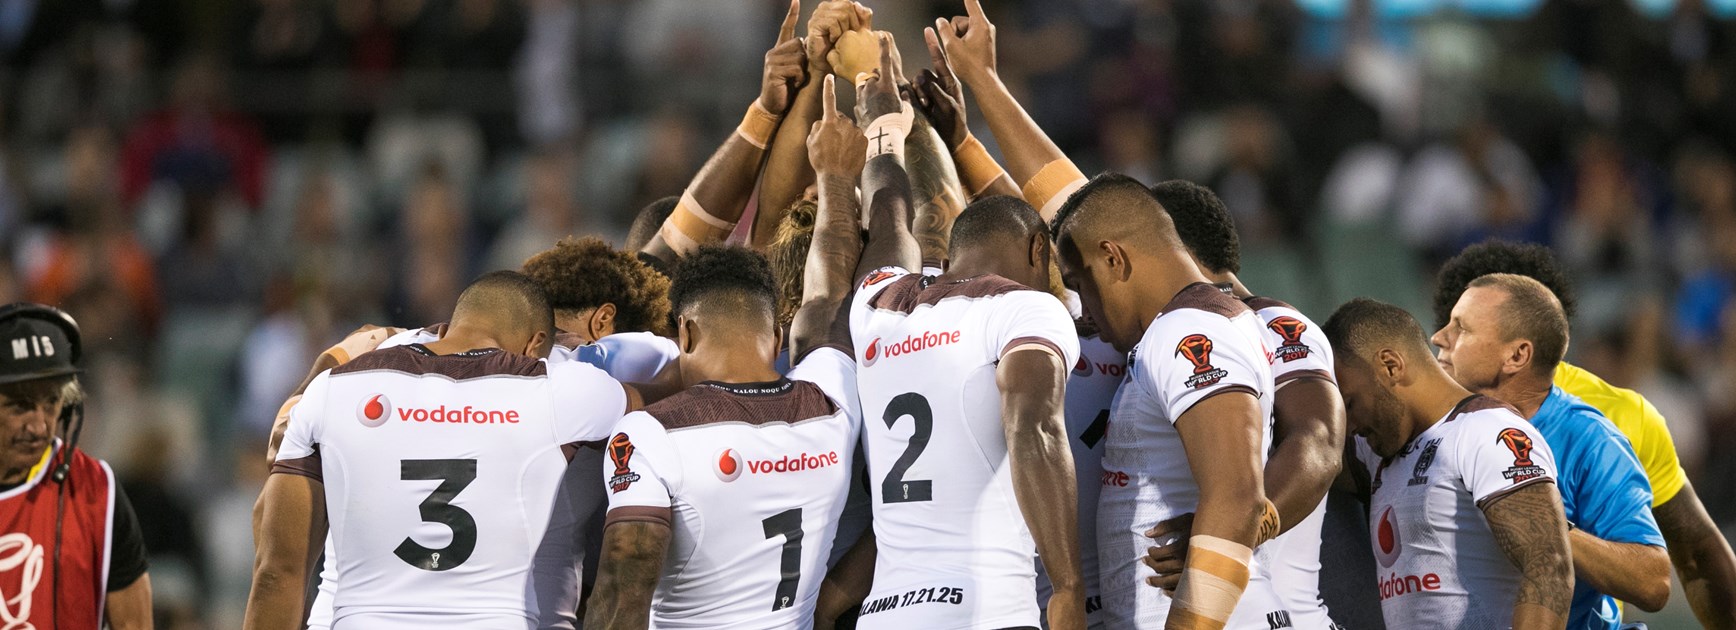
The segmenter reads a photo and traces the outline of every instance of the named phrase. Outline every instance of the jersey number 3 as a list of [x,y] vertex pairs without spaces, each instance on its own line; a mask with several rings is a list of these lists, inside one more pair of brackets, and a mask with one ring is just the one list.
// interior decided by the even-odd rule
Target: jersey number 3
[[910,416],[914,423],[913,432],[903,453],[893,464],[882,484],[881,498],[883,503],[923,502],[932,500],[932,480],[905,480],[904,476],[926,448],[930,440],[933,429],[933,412],[927,399],[919,393],[911,392],[894,397],[889,403],[882,418],[890,430],[901,417]]
[[401,480],[408,481],[440,480],[440,485],[418,505],[421,519],[425,522],[444,524],[452,531],[451,541],[441,549],[429,549],[407,536],[393,551],[396,556],[412,566],[427,571],[445,571],[462,565],[474,552],[477,541],[476,522],[471,513],[450,504],[477,476],[477,459],[446,459],[442,460],[401,460]]

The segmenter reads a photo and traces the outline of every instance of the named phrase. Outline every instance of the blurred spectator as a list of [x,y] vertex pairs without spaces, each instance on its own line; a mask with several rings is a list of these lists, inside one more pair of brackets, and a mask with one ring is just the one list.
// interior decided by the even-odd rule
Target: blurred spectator
[[580,33],[579,10],[575,0],[528,0],[528,32],[514,69],[514,77],[518,94],[518,114],[520,131],[525,140],[535,146],[571,141],[578,133],[582,112],[577,83],[578,41]]
[[171,628],[182,627],[200,617],[207,588],[204,545],[192,505],[171,486],[172,464],[176,457],[172,442],[166,433],[157,428],[147,428],[135,434],[122,484],[125,492],[134,504],[146,548],[149,552],[157,627]]
[[152,181],[167,180],[185,189],[232,191],[254,209],[262,202],[264,174],[268,157],[264,140],[255,124],[245,115],[228,108],[223,72],[214,58],[198,54],[183,61],[177,69],[166,107],[140,120],[127,134],[122,156],[121,185],[122,200],[129,208],[139,200]]
[[1606,328],[1621,317],[1635,292],[1649,288],[1667,267],[1656,248],[1655,209],[1661,202],[1648,169],[1628,156],[1614,137],[1602,132],[1590,132],[1581,141],[1572,162],[1553,186],[1551,216],[1558,217],[1553,240],[1563,261],[1576,276],[1580,300],[1579,321],[1596,329]]
[[401,253],[401,261],[396,270],[395,304],[391,314],[392,323],[405,326],[423,326],[444,320],[467,280],[469,259],[466,242],[468,211],[445,170],[436,163],[428,163],[412,187],[399,217],[398,249]]
[[564,151],[550,150],[535,154],[528,161],[524,176],[527,191],[524,210],[497,235],[486,260],[487,269],[517,269],[529,257],[554,245],[560,238],[581,233],[573,185],[577,171],[571,154]]
[[1309,213],[1299,198],[1292,161],[1292,147],[1286,133],[1268,108],[1250,103],[1233,107],[1224,114],[1223,142],[1225,162],[1210,179],[1210,187],[1220,195],[1237,222],[1239,231],[1251,240],[1273,242],[1283,235],[1305,235],[1304,222]]
[[1480,121],[1467,126],[1449,140],[1433,142],[1415,156],[1401,177],[1397,205],[1398,228],[1410,244],[1438,263],[1465,246],[1491,236],[1535,240],[1527,230],[1535,220],[1541,185],[1532,163],[1522,150],[1488,121]]

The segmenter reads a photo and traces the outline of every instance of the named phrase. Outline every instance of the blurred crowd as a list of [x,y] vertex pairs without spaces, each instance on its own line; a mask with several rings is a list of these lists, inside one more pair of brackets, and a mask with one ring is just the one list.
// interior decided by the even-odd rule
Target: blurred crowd
[[[248,514],[265,473],[264,431],[317,352],[361,323],[419,326],[442,318],[469,277],[518,263],[568,233],[619,237],[640,206],[680,191],[756,92],[761,59],[786,5],[768,0],[6,0],[0,3],[0,300],[54,303],[77,316],[87,336],[86,383],[93,392],[88,450],[116,463],[145,529],[163,628],[238,626],[252,559]],[[1484,2],[1368,0],[999,0],[987,8],[1000,29],[1001,74],[1039,124],[1088,173],[1111,168],[1150,182],[1179,176],[1209,185],[1228,203],[1242,229],[1245,280],[1319,317],[1351,295],[1380,296],[1426,317],[1433,267],[1465,245],[1490,236],[1547,243],[1569,264],[1580,295],[1571,359],[1618,384],[1640,390],[1664,412],[1691,478],[1719,523],[1736,523],[1736,461],[1708,456],[1736,445],[1736,109],[1736,8],[1703,0]],[[874,0],[876,25],[895,34],[907,60],[925,59],[920,26],[962,10],[953,1]]]

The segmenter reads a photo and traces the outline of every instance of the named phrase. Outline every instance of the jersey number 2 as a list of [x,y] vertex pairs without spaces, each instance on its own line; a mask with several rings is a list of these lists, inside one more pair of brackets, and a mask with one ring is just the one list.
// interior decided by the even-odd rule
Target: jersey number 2
[[781,576],[775,590],[773,612],[793,606],[800,580],[803,530],[802,525],[802,507],[790,509],[762,520],[762,526],[767,539],[782,535],[784,539],[780,562],[780,570]]
[[408,481],[440,480],[440,484],[418,507],[422,521],[446,525],[453,532],[449,545],[439,549],[430,549],[407,537],[393,550],[396,556],[412,566],[429,571],[443,571],[458,567],[471,557],[477,542],[476,522],[471,513],[450,504],[477,477],[477,459],[448,459],[444,460],[401,460],[401,480]]
[[889,430],[901,417],[910,416],[914,423],[913,432],[903,453],[893,464],[882,484],[882,503],[921,502],[932,500],[932,480],[904,480],[904,476],[926,448],[931,438],[933,427],[933,413],[929,402],[920,393],[910,392],[894,397],[889,403],[882,417]]

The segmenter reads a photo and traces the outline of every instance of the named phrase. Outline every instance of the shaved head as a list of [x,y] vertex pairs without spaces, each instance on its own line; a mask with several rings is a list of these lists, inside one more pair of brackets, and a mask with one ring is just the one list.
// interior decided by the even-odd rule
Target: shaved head
[[1394,350],[1409,359],[1433,361],[1426,335],[1415,318],[1402,308],[1370,298],[1357,298],[1339,307],[1322,327],[1335,353],[1369,363],[1374,355],[1384,349]]
[[1032,235],[1045,232],[1047,228],[1039,213],[1022,199],[1006,195],[995,195],[980,199],[967,205],[954,221],[950,235],[949,258],[958,258],[964,249],[987,247],[1022,247]]
[[1093,178],[1070,196],[1051,222],[1055,243],[1066,251],[1069,247],[1078,248],[1080,244],[1109,240],[1125,243],[1132,247],[1179,248],[1181,244],[1174,221],[1148,187],[1133,178],[1115,173],[1103,173]]
[[554,332],[554,316],[547,297],[540,285],[523,273],[504,270],[487,273],[470,284],[459,297],[451,321],[453,326],[466,326],[490,332],[502,340],[528,340],[540,332],[552,340]]

